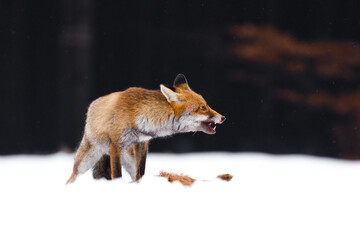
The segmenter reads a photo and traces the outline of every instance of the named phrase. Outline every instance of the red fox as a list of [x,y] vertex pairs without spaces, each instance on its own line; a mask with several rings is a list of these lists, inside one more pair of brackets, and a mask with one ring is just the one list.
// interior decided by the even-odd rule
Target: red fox
[[[116,92],[99,98],[91,103],[88,110],[84,134],[76,154],[72,174],[67,183],[73,182],[79,174],[82,174],[95,166],[94,178],[105,177],[113,179],[122,176],[121,166],[127,171],[133,181],[137,181],[145,174],[145,166],[149,139],[168,136],[178,133],[201,131],[208,134],[216,134],[216,125],[225,122],[225,117],[210,108],[203,97],[190,89],[186,77],[182,74],[178,74],[174,81],[173,90],[160,84],[160,90],[150,90],[134,87],[120,92]],[[106,165],[106,160],[110,157],[110,164]]]

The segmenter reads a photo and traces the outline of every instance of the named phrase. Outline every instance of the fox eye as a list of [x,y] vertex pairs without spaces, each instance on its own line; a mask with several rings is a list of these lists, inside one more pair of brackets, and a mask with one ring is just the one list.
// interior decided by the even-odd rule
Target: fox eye
[[207,110],[206,106],[200,106],[200,108],[199,109],[203,111],[206,111]]

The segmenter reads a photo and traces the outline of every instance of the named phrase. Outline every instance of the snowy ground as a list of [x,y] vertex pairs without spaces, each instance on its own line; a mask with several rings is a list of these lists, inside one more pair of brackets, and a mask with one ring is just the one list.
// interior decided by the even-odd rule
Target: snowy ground
[[[72,170],[72,155],[61,153],[47,156],[27,156],[23,155],[0,157],[0,239],[178,239],[292,239],[327,239],[360,239],[360,162],[353,162],[296,155],[277,156],[262,154],[239,154],[217,153],[183,155],[165,154],[149,154],[146,173],[140,183],[130,183],[130,177],[126,175],[121,179],[113,181],[93,180],[90,173],[80,176],[74,184],[64,186]],[[209,182],[197,182],[191,187],[185,187],[178,183],[170,184],[165,178],[155,177],[161,170],[178,173],[183,173],[197,179],[212,179],[221,173],[231,173],[234,177],[231,182],[216,180]]]

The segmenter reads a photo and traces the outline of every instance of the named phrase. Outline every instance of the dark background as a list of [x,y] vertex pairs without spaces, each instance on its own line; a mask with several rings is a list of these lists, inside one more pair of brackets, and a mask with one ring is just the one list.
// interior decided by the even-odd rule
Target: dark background
[[352,159],[360,159],[360,134],[358,129],[360,122],[360,13],[359,2],[355,0],[329,1],[288,1],[284,0],[260,1],[249,0],[241,1],[106,1],[84,0],[40,1],[15,0],[0,2],[0,29],[1,135],[0,154],[35,153],[49,153],[61,150],[74,151],[81,139],[87,106],[97,97],[132,86],[158,89],[160,83],[171,84],[177,73],[184,73],[193,89],[203,95],[211,107],[227,117],[227,121],[217,128],[217,135],[211,136],[202,133],[178,135],[170,138],[152,140],[150,151],[186,152],[193,151],[257,151],[275,153],[301,153]]

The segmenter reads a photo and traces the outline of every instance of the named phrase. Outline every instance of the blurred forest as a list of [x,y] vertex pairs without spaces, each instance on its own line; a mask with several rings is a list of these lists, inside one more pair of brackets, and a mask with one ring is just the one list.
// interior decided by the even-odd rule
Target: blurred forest
[[349,159],[360,159],[360,3],[354,0],[332,1],[287,1],[283,0],[259,1],[160,1],[106,1],[84,0],[37,1],[15,0],[11,1],[0,1],[0,84],[2,91],[0,129],[3,143],[0,147],[0,154],[33,153],[49,153],[61,150],[74,151],[79,143],[83,129],[87,107],[92,100],[103,95],[133,86],[158,89],[161,83],[170,84],[178,73],[186,74],[191,88],[202,94],[212,108],[226,116],[228,121],[217,128],[217,135],[211,136],[202,133],[178,135],[170,138],[153,140],[149,151],[174,152],[207,151],[257,151],[273,153],[301,153]]

